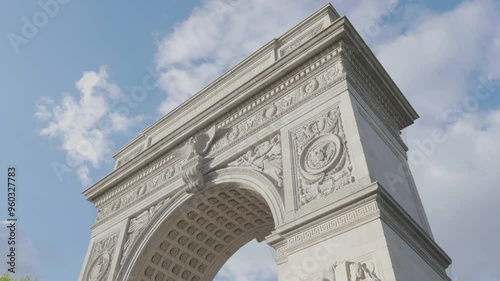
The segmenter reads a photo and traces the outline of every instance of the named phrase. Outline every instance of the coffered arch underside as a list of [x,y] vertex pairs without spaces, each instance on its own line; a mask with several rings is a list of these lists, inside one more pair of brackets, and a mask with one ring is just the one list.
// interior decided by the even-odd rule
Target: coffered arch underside
[[125,259],[116,280],[172,281],[183,280],[197,281],[202,280],[211,280],[226,261],[241,247],[253,239],[263,240],[284,217],[284,206],[278,190],[271,180],[259,172],[244,168],[229,167],[205,175],[205,188],[195,194],[187,194],[183,189],[169,200],[151,221],[132,247],[131,254]]

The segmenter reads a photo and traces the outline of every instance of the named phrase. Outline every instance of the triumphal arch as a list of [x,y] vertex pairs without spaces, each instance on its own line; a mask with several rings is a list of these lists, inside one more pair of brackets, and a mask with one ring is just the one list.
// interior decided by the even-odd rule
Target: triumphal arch
[[254,238],[276,249],[276,264],[280,281],[353,281],[371,280],[426,281],[450,280],[445,271],[452,261],[434,240],[407,162],[407,148],[401,138],[401,130],[412,124],[418,115],[347,19],[338,15],[331,5],[327,5],[278,38],[268,43],[197,94],[149,127],[114,155],[116,167],[111,173],[83,192],[98,211],[79,281],[117,280],[148,281],[211,281],[224,263],[241,247]]

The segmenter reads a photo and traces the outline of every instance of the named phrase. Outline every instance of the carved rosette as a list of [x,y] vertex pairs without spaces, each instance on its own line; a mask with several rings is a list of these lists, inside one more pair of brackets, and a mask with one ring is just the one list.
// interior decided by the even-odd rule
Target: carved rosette
[[283,170],[280,136],[276,134],[272,139],[262,142],[253,149],[248,151],[233,162],[229,163],[228,166],[244,167],[256,170],[262,172],[272,178],[279,187],[283,187]]
[[355,181],[348,149],[346,145],[345,134],[342,125],[340,114],[340,110],[338,106],[334,109],[329,111],[302,125],[291,133],[293,148],[294,162],[296,178],[296,193],[298,197],[298,206],[300,207],[319,198],[326,196],[341,188],[346,185]]
[[116,245],[118,238],[118,232],[94,244],[88,260],[90,265],[88,266],[84,280],[89,281],[101,281],[106,280],[111,265],[111,261],[113,257],[115,251]]

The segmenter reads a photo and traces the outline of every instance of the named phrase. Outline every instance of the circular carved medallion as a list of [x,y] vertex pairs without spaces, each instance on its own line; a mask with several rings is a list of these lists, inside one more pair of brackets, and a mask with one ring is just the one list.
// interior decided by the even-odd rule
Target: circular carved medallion
[[305,146],[300,158],[300,166],[305,175],[315,176],[331,169],[337,165],[341,157],[343,149],[341,139],[336,135],[331,134],[327,135],[324,135],[314,139]]
[[304,90],[306,93],[310,93],[314,91],[318,88],[319,84],[317,80],[314,78],[310,80],[304,85]]
[[110,265],[110,259],[109,254],[105,253],[103,253],[95,259],[93,263],[92,263],[88,272],[88,275],[87,280],[90,281],[100,281],[104,280],[106,274]]

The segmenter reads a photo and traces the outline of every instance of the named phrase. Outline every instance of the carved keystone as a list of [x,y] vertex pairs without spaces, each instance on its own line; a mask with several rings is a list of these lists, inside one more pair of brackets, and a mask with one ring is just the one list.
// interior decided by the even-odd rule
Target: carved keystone
[[198,155],[197,154],[182,165],[183,172],[182,177],[186,185],[184,190],[188,193],[195,193],[204,188],[204,180],[202,172],[202,164],[204,158]]
[[207,131],[189,139],[186,143],[178,152],[181,157],[185,157],[187,160],[182,166],[183,173],[182,178],[186,184],[185,191],[188,193],[195,193],[204,187],[204,181],[202,171],[203,156],[207,152],[215,136],[216,130],[214,125]]

